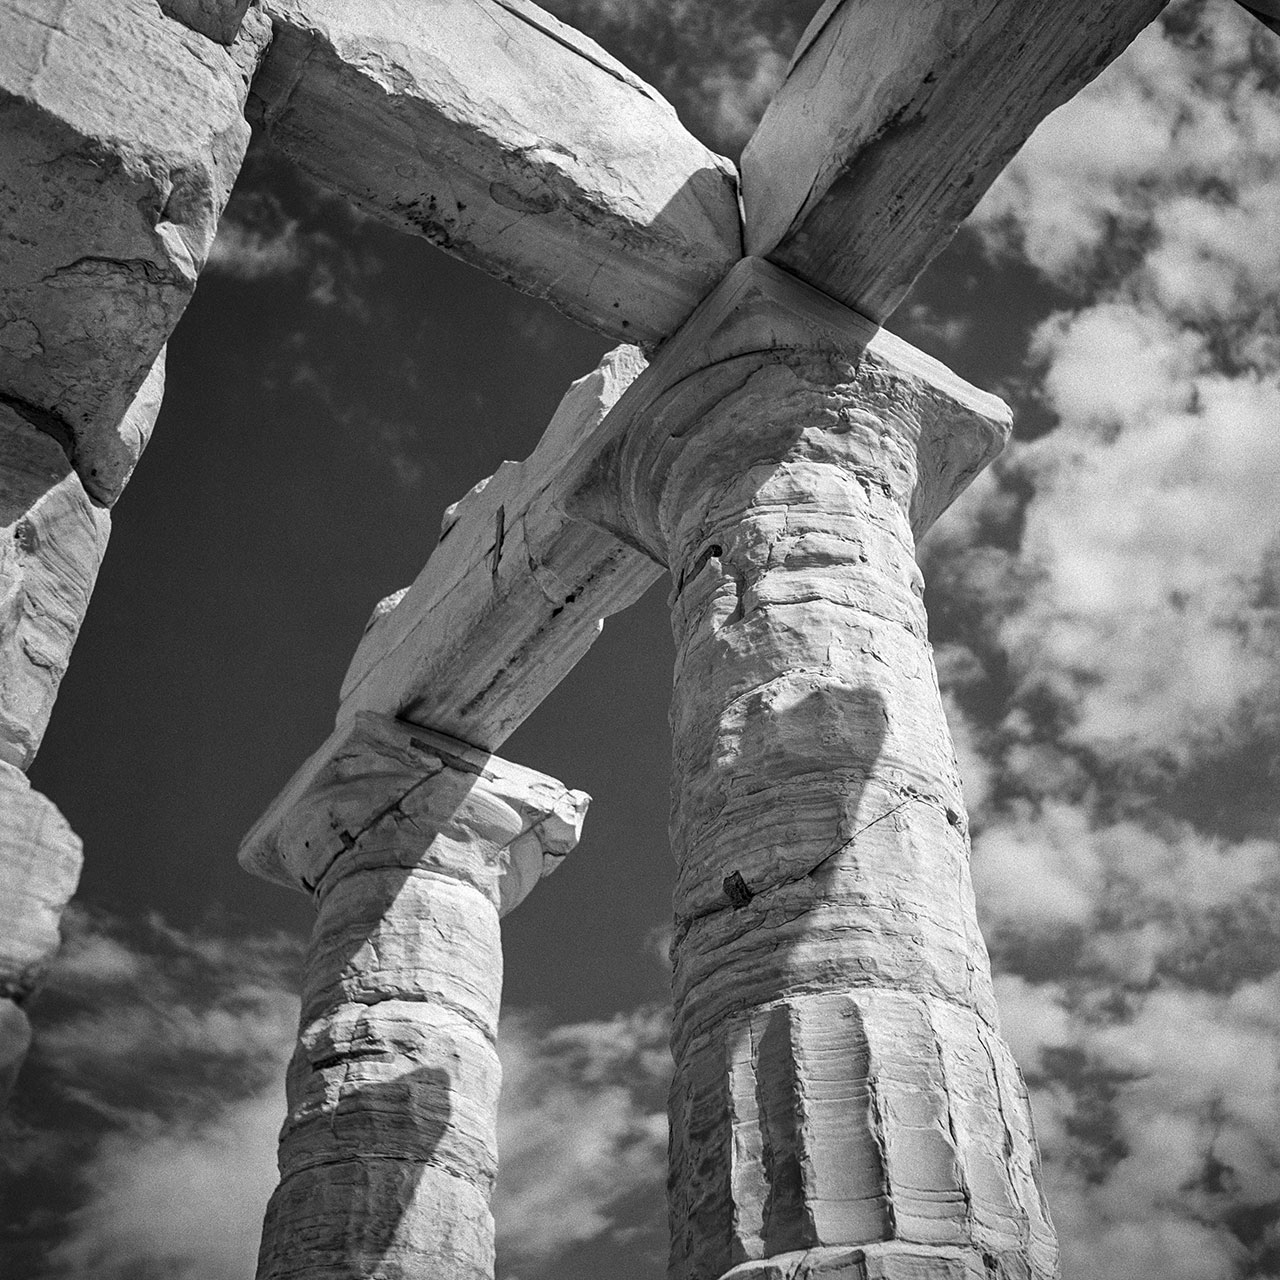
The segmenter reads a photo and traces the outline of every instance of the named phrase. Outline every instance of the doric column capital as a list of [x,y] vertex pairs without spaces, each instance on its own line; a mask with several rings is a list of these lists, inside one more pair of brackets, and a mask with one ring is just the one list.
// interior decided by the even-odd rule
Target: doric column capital
[[280,1138],[280,1181],[266,1214],[258,1274],[261,1280],[342,1280],[357,1275],[493,1280],[494,1230],[489,1202],[497,1167],[497,1107],[501,1070],[495,1047],[503,971],[499,913],[515,906],[576,844],[589,797],[538,773],[503,761],[449,737],[366,711],[346,721],[294,779],[245,842],[241,858],[249,869],[312,892],[318,912],[305,964],[298,1045],[287,1078],[288,1113]]
[[[1011,413],[1002,400],[967,383],[936,360],[760,258],[740,261],[613,408],[608,439],[567,505],[573,513],[611,530],[669,567],[700,493],[717,486],[752,483],[753,469],[786,456],[856,468],[895,499],[917,540],[1003,447],[1011,431]],[[779,417],[771,410],[803,384],[809,388],[808,416],[840,420],[837,433],[822,422],[821,447],[805,438],[806,414]]]
[[[384,867],[390,859],[407,869],[427,863],[471,881],[505,915],[577,845],[590,797],[551,778],[425,728],[364,711],[343,724],[297,774],[244,841],[239,855],[243,867],[268,879],[323,897],[336,874],[346,874],[371,857]],[[379,826],[386,834],[372,842],[368,837]]]

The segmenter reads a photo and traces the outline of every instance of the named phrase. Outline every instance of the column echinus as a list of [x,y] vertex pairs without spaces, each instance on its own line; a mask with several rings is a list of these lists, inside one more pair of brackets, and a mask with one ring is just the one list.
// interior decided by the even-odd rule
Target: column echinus
[[1046,1280],[1056,1274],[1056,1243],[1042,1198],[1026,1088],[998,1028],[987,954],[975,920],[965,808],[927,636],[915,541],[1002,446],[1011,427],[1007,408],[913,348],[759,259],[744,259],[619,402],[614,445],[598,460],[571,509],[627,538],[670,568],[677,657],[671,718],[675,746],[671,836],[676,862],[670,1196],[672,1278],[781,1280],[794,1275],[895,1280]]
[[241,861],[251,872],[312,893],[318,912],[305,963],[299,1041],[287,1075],[288,1112],[280,1140],[280,1182],[267,1209],[257,1275],[260,1280],[342,1280],[374,1274],[386,1280],[493,1280],[494,1230],[489,1204],[496,1171],[496,1125],[500,1070],[495,1046],[503,967],[498,916],[514,908],[576,845],[589,798],[547,777],[438,734],[376,713],[361,712],[341,726],[323,752],[300,770],[285,793],[242,846]]
[[39,746],[106,548],[111,510],[151,433],[164,387],[164,345],[193,291],[250,137],[243,110],[251,78],[271,35],[268,21],[239,0],[0,0],[0,354],[0,925],[0,1102],[19,1065],[31,1032],[22,1006],[58,946],[58,919],[79,878],[81,845],[52,802],[31,789],[24,775]]

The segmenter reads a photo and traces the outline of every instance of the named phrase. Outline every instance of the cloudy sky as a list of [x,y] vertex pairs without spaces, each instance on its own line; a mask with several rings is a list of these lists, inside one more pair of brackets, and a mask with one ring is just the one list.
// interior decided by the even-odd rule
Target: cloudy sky
[[[922,549],[935,647],[973,817],[975,879],[1008,1037],[1029,1080],[1067,1280],[1257,1280],[1280,1277],[1280,517],[1280,41],[1229,0],[1178,0],[1123,58],[1039,130],[889,326],[1015,407],[1015,444],[939,524]],[[32,1011],[40,1037],[0,1136],[10,1207],[0,1238],[4,1274],[31,1280],[249,1280],[273,1163],[308,902],[239,872],[238,839],[330,726],[340,680],[372,603],[412,579],[432,546],[442,509],[503,460],[528,454],[567,383],[596,364],[603,341],[435,251],[355,217],[255,146],[196,298],[171,344],[167,401],[155,439],[116,513],[112,545],[33,780],[62,807],[86,842],[86,868],[61,961]],[[499,1275],[504,1280],[654,1277],[663,1274],[668,862],[665,835],[670,642],[662,587],[610,625],[582,665],[504,751],[596,797],[580,851],[507,922]],[[736,156],[783,68],[813,0],[558,0],[552,10],[593,34],[670,97],[693,132]]]

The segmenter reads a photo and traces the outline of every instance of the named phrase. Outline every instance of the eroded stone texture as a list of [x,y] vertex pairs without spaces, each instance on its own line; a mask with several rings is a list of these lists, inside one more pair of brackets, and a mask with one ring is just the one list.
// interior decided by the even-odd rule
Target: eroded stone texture
[[741,158],[748,254],[763,255],[878,323],[897,307],[920,272],[940,250],[1039,122],[1098,75],[1164,7],[1165,0],[1002,0],[967,3],[945,0],[825,0],[797,45],[791,65]]
[[250,136],[243,112],[249,78],[270,35],[267,20],[251,12],[233,49],[224,48],[164,16],[152,0],[0,0],[0,242],[0,401],[47,418],[65,436],[76,471],[93,499],[109,504],[118,496],[146,439],[123,421],[194,288]]
[[[975,919],[960,783],[929,649],[914,540],[1009,431],[1007,410],[885,334],[862,350],[867,326],[851,323],[849,348],[813,343],[825,320],[801,323],[807,290],[794,286],[789,311],[764,315],[775,342],[685,379],[647,426],[636,422],[615,463],[634,542],[665,556],[672,575],[677,664],[671,719],[675,745],[671,837],[677,863],[671,1161],[672,1277],[694,1280],[725,1276],[1052,1277],[1057,1249],[1042,1200],[1026,1091],[997,1027],[987,956]],[[776,1270],[780,1255],[805,1256],[807,1271]]]
[[58,441],[0,403],[0,760],[26,769],[36,753],[85,612],[106,546],[110,528],[109,512],[91,501]]
[[169,16],[211,39],[225,45],[233,44],[252,0],[160,0],[160,7]]
[[662,573],[653,561],[590,524],[568,517],[560,507],[566,475],[579,455],[591,449],[603,420],[646,363],[637,348],[626,346],[609,353],[595,371],[571,385],[532,455],[522,463],[508,462],[446,511],[440,541],[414,584],[379,608],[366,630],[343,683],[339,721],[362,709],[401,716],[495,750],[576,664],[599,635],[603,618],[634,602]]
[[689,135],[663,97],[587,37],[525,0],[263,0],[277,33],[250,102],[273,142],[316,179],[396,228],[417,234],[616,339],[648,345],[667,337],[742,254],[736,168]]
[[502,969],[499,917],[576,844],[588,798],[551,780],[425,730],[368,714],[358,717],[346,747],[305,786],[278,836],[281,854],[315,895],[319,910],[306,962],[299,1041],[287,1078],[288,1114],[280,1145],[281,1182],[267,1210],[258,1274],[261,1280],[349,1280],[354,1275],[406,1280],[428,1276],[492,1280],[494,1227],[488,1203],[496,1170],[496,1119],[500,1069],[495,1047]]
[[82,844],[54,804],[32,788],[23,771],[0,760],[0,1106],[5,1099],[30,1041],[30,1028],[19,1004],[34,990],[59,946],[59,919],[78,882],[82,858]]

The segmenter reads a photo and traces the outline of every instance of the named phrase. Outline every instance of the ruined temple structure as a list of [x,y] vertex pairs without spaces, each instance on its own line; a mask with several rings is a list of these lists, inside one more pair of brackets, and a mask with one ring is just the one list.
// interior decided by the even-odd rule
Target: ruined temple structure
[[[113,506],[145,446],[162,396],[165,344],[195,286],[254,125],[315,180],[406,233],[422,236],[624,344],[571,388],[530,459],[506,465],[447,512],[437,548],[412,586],[377,607],[341,690],[335,729],[244,840],[244,867],[313,896],[316,909],[276,1192],[266,1212],[259,1280],[492,1276],[501,918],[575,847],[588,797],[493,754],[592,644],[601,622],[669,573],[675,648],[672,846],[677,865],[670,1168],[671,1275],[679,1280],[1051,1278],[1058,1270],[1023,1082],[1001,1037],[968,874],[968,826],[927,638],[915,542],[1008,438],[1008,409],[880,328],[1035,124],[1104,68],[1163,7],[1157,0],[829,0],[819,8],[738,167],[690,137],[662,97],[590,40],[522,0],[0,0],[0,1085],[12,1080],[31,1032],[21,1005],[50,959],[81,859],[76,835],[26,780],[106,547]],[[1278,0],[1251,0],[1261,21],[1280,21]]]

